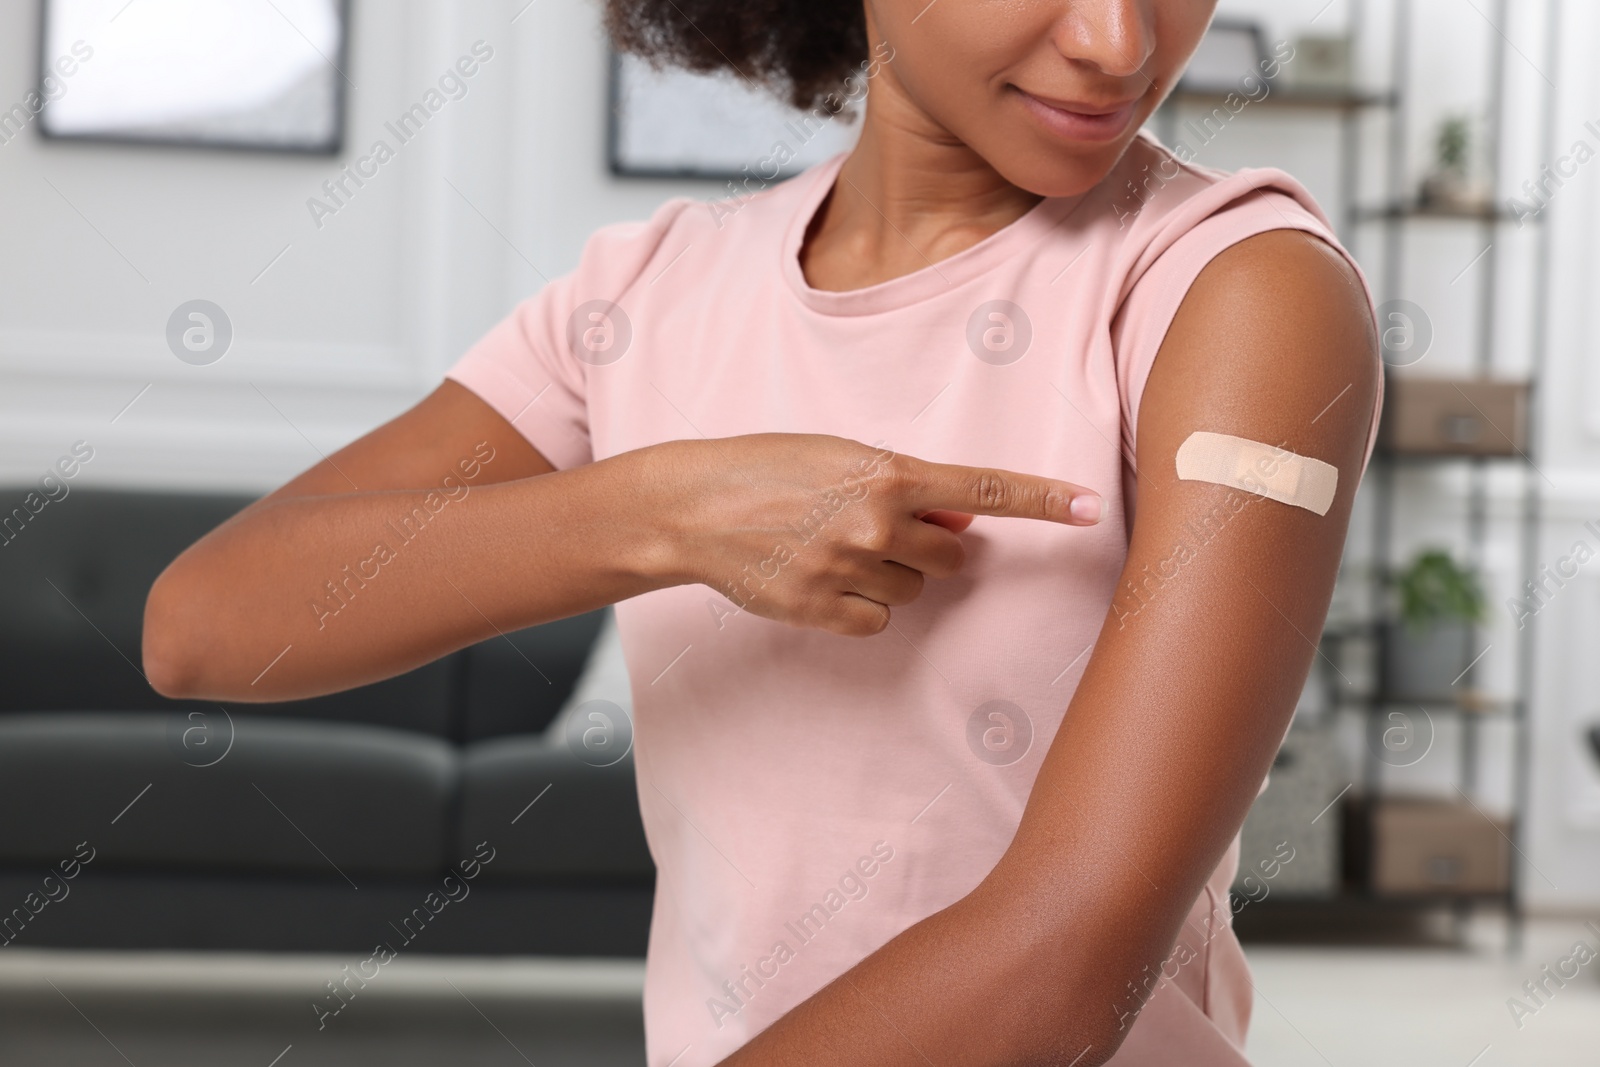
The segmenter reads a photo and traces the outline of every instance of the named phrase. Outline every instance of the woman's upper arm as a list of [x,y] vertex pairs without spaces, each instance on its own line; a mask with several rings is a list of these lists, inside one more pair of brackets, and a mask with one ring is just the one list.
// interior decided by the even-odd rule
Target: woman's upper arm
[[489,484],[549,473],[555,468],[515,427],[478,395],[452,379],[446,379],[416,405],[326,457],[252,506],[256,507],[292,497],[399,489],[422,489],[436,486],[448,475],[462,476],[461,463],[473,461],[482,442],[493,448],[493,462],[482,464],[473,484]]
[[[1241,241],[1211,261],[1190,289],[1160,348],[1144,390],[1137,423],[1138,503],[1126,563],[1094,652],[1039,775],[1012,846],[995,875],[1044,919],[1037,936],[1069,940],[1079,977],[1067,979],[1072,992],[1106,1013],[1140,968],[1165,956],[1187,912],[1235,834],[1280,744],[1313,657],[1341,556],[1353,496],[1362,469],[1380,377],[1368,301],[1357,274],[1337,252],[1305,233],[1280,229]],[[1324,461],[1338,470],[1337,492],[1326,515],[1208,482],[1177,479],[1177,449],[1196,430],[1232,435]]]

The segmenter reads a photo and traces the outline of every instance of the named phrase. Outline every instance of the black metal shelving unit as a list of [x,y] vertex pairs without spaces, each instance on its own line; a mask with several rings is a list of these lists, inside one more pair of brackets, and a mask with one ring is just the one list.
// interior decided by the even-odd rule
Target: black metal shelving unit
[[[1477,314],[1473,374],[1487,379],[1506,369],[1497,356],[1496,330],[1505,298],[1498,271],[1504,226],[1519,220],[1501,208],[1505,165],[1501,141],[1507,113],[1506,62],[1512,43],[1496,29],[1488,32],[1486,134],[1490,179],[1488,207],[1454,210],[1420,206],[1408,199],[1412,180],[1405,163],[1411,118],[1408,102],[1411,48],[1417,32],[1411,0],[1397,0],[1394,6],[1391,77],[1398,104],[1390,113],[1385,203],[1357,211],[1357,224],[1381,226],[1383,296],[1402,297],[1407,237],[1418,224],[1472,227],[1485,249],[1476,265]],[[1366,743],[1360,788],[1369,799],[1380,796],[1385,723],[1397,707],[1454,717],[1459,725],[1458,791],[1476,807],[1482,726],[1491,717],[1505,718],[1511,732],[1508,884],[1502,893],[1419,898],[1418,906],[1450,906],[1463,920],[1476,906],[1497,905],[1506,912],[1510,944],[1519,944],[1524,909],[1519,864],[1528,786],[1529,710],[1533,682],[1534,626],[1519,629],[1515,652],[1515,690],[1504,700],[1484,697],[1475,684],[1493,645],[1486,647],[1476,626],[1468,630],[1475,657],[1456,681],[1462,691],[1456,699],[1418,702],[1383,692],[1381,671],[1374,677],[1372,690],[1353,703],[1365,717]],[[1537,390],[1545,360],[1547,315],[1534,308],[1527,355],[1526,446],[1503,458],[1478,455],[1404,455],[1385,450],[1374,456],[1367,476],[1373,519],[1371,612],[1375,621],[1384,618],[1396,571],[1394,528],[1398,472],[1405,466],[1466,469],[1465,536],[1467,564],[1483,570],[1490,538],[1489,483],[1493,468],[1505,464],[1521,477],[1520,514],[1514,516],[1516,552],[1523,573],[1533,574],[1537,566],[1541,478],[1534,459],[1538,441]],[[1559,52],[1560,0],[1543,0],[1546,29],[1541,155],[1550,158],[1554,142],[1554,68]],[[1542,224],[1537,235],[1535,300],[1548,293],[1549,232]],[[1497,0],[1489,17],[1495,26],[1505,25],[1510,13],[1509,0]],[[1377,641],[1376,626],[1363,636]]]
[[[1537,390],[1546,356],[1548,314],[1535,307],[1527,356],[1526,450],[1509,458],[1461,455],[1407,455],[1380,448],[1371,461],[1361,495],[1373,518],[1365,620],[1326,630],[1319,665],[1329,715],[1361,715],[1366,741],[1363,764],[1350,792],[1357,810],[1380,796],[1386,718],[1397,706],[1459,721],[1459,766],[1455,769],[1461,795],[1476,803],[1482,724],[1491,718],[1505,719],[1512,735],[1509,883],[1505,891],[1387,895],[1348,880],[1337,897],[1291,897],[1279,903],[1300,913],[1325,909],[1349,915],[1390,908],[1448,910],[1461,922],[1478,907],[1498,907],[1507,915],[1510,944],[1520,942],[1523,898],[1519,862],[1528,789],[1529,706],[1534,680],[1534,625],[1517,632],[1514,693],[1503,699],[1486,698],[1473,687],[1484,665],[1475,660],[1463,674],[1460,698],[1418,701],[1382,692],[1382,672],[1375,670],[1369,691],[1352,694],[1335,666],[1351,644],[1365,644],[1371,664],[1377,665],[1397,565],[1394,532],[1398,471],[1409,468],[1466,468],[1465,533],[1467,563],[1482,567],[1489,541],[1489,480],[1497,464],[1519,469],[1522,480],[1515,535],[1522,574],[1537,572],[1541,501],[1537,465]],[[1501,231],[1519,219],[1499,206],[1505,185],[1500,137],[1506,120],[1506,57],[1513,44],[1497,30],[1488,27],[1486,148],[1490,164],[1488,200],[1482,208],[1423,205],[1412,196],[1417,177],[1406,164],[1413,119],[1411,108],[1415,14],[1411,0],[1393,0],[1388,90],[1316,91],[1279,87],[1251,107],[1318,109],[1335,112],[1339,123],[1339,190],[1335,221],[1342,241],[1358,251],[1377,228],[1380,253],[1366,268],[1379,267],[1374,289],[1379,304],[1403,296],[1408,236],[1419,226],[1473,227],[1487,247],[1477,265],[1477,315],[1473,373],[1486,378],[1505,368],[1496,359],[1495,333],[1505,292],[1497,287]],[[1544,78],[1549,85],[1541,105],[1541,158],[1554,158],[1555,130],[1554,86],[1562,0],[1541,0],[1546,28]],[[1384,190],[1375,204],[1362,197],[1365,122],[1387,121],[1381,157]],[[1156,131],[1170,144],[1178,131],[1179,108],[1223,100],[1224,93],[1178,88],[1157,116]],[[1546,299],[1550,273],[1549,227],[1541,225],[1537,234],[1535,300]],[[1351,0],[1348,32],[1355,52],[1370,29],[1371,0]],[[1507,25],[1510,0],[1496,0],[1487,14],[1495,26]],[[1523,0],[1519,16],[1537,0]],[[1397,377],[1386,365],[1386,384]],[[1473,632],[1473,650],[1484,647]]]

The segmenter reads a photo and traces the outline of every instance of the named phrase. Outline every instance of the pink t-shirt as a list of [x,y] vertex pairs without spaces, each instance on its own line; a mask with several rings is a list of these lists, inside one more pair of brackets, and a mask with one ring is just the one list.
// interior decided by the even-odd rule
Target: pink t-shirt
[[[1128,468],[1142,388],[1173,314],[1200,269],[1228,246],[1264,230],[1299,228],[1338,246],[1325,218],[1301,185],[1275,169],[1227,174],[1180,164],[1153,139],[1141,135],[1102,185],[1081,197],[1048,199],[977,245],[906,276],[849,293],[811,289],[796,259],[805,229],[836,177],[843,155],[744,201],[670,200],[647,222],[606,226],[591,237],[577,269],[524,302],[448,372],[514,424],[558,470],[664,441],[775,432],[834,434],[929,460],[1034,472],[1090,486],[1105,496],[1109,516],[1094,528],[979,516],[964,535],[969,557],[959,577],[929,581],[919,600],[893,610],[892,627],[872,638],[840,637],[765,620],[698,584],[651,592],[616,607],[632,683],[639,801],[658,877],[643,998],[651,1067],[712,1065],[909,925],[953,903],[977,886],[1009,845],[1045,752],[1084,670],[1126,555],[1133,502]],[[1228,889],[1238,862],[1237,841],[1197,902],[1179,951],[1113,1063],[1239,1065],[1251,1001],[1249,974],[1229,924]]]

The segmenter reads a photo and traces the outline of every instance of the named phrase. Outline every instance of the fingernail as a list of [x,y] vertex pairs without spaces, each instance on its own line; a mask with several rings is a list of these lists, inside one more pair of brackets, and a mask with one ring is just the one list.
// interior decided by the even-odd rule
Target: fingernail
[[1086,495],[1079,495],[1074,497],[1070,505],[1070,512],[1073,518],[1085,522],[1098,522],[1102,516],[1103,508],[1102,500],[1098,496]]

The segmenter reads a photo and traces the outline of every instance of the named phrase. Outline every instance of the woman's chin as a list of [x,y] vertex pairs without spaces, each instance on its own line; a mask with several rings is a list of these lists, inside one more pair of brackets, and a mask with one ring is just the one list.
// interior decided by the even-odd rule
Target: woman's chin
[[1084,151],[1065,157],[1059,148],[1041,146],[1032,152],[1021,153],[1011,149],[988,159],[991,166],[1013,185],[1039,196],[1055,198],[1076,197],[1088,192],[1104,181],[1117,164],[1127,145],[1120,142],[1112,145],[1101,144],[1084,147]]

